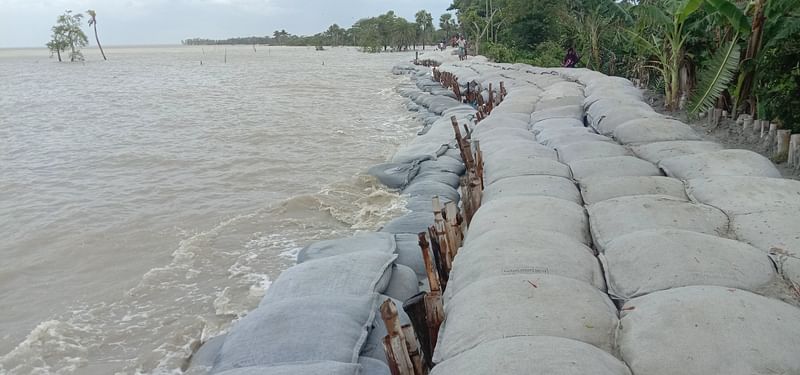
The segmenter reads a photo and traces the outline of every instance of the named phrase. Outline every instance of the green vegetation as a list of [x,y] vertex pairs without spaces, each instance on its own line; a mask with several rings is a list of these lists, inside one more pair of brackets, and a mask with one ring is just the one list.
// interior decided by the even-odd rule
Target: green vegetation
[[57,55],[59,63],[62,61],[61,52],[70,51],[69,55],[70,61],[83,60],[83,56],[79,49],[87,45],[88,40],[81,28],[81,23],[83,16],[81,13],[73,14],[69,9],[57,18],[57,23],[52,28],[52,32],[51,41],[46,44],[49,50]]

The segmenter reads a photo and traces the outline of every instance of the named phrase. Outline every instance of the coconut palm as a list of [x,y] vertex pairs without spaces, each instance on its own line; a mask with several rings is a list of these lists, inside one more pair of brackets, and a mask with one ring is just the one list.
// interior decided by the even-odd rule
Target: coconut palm
[[108,60],[107,59],[103,49],[101,45],[98,37],[96,23],[97,25],[96,16],[96,12],[93,10],[87,10],[87,13],[89,16],[88,24],[93,27],[95,37],[98,47],[99,48],[104,59],[104,60]]

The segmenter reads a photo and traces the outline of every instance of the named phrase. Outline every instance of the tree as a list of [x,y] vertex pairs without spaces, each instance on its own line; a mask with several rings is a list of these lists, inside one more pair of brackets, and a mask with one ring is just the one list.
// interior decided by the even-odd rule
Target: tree
[[284,29],[283,29],[279,31],[278,30],[274,31],[273,36],[273,37],[276,41],[278,45],[283,45],[289,37],[291,35]]
[[440,17],[439,23],[440,29],[444,30],[446,39],[449,39],[451,36],[451,30],[455,28],[455,23],[452,18],[452,14],[448,13],[443,13]]
[[426,40],[426,36],[432,33],[433,29],[434,29],[432,15],[428,12],[424,10],[420,10],[415,14],[415,18],[417,26],[417,29],[421,38],[423,50],[425,49]]
[[87,14],[88,14],[90,18],[88,22],[90,26],[93,26],[95,38],[97,43],[98,47],[99,48],[104,60],[107,60],[106,56],[98,38],[97,29],[96,13],[95,11],[90,9],[91,10],[87,10]]
[[83,60],[83,56],[79,49],[84,47],[88,44],[88,39],[81,28],[81,23],[83,15],[81,13],[73,14],[69,9],[57,18],[57,24],[52,28],[53,34],[51,40],[47,45],[51,52],[56,52],[60,61],[62,61],[60,53],[70,47],[70,61]]

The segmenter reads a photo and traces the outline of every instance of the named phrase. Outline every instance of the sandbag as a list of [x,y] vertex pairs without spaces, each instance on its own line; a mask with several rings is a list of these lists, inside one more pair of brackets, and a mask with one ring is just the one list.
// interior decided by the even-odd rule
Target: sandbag
[[509,140],[499,139],[487,141],[479,141],[480,148],[485,158],[495,153],[513,148],[517,149],[522,148],[538,148],[549,155],[548,157],[555,160],[555,153],[551,148],[543,146],[534,140],[532,139],[513,139]]
[[435,159],[443,154],[449,147],[445,144],[438,142],[420,142],[407,145],[399,149],[392,158],[392,163],[399,164],[407,164],[427,160]]
[[728,150],[672,157],[659,161],[659,166],[667,175],[685,180],[695,178],[717,176],[754,176],[779,178],[782,176],[769,159],[757,153],[747,150]]
[[391,278],[386,289],[383,293],[388,296],[400,301],[405,301],[419,292],[419,281],[414,270],[406,266],[398,264],[394,264]]
[[577,96],[564,96],[556,98],[550,99],[542,100],[536,103],[535,110],[538,111],[542,111],[565,106],[582,106],[584,98],[581,94]]
[[635,374],[662,375],[687,374],[720,374],[741,375],[764,374],[800,374],[800,309],[782,302],[737,289],[712,286],[692,286],[653,293],[627,302],[623,308],[619,341],[622,356]]
[[553,118],[539,121],[531,124],[531,130],[536,134],[548,129],[576,128],[580,128],[584,127],[583,121],[581,119],[571,118]]
[[609,352],[613,349],[614,335],[618,322],[616,308],[605,293],[584,282],[554,275],[542,274],[538,275],[516,275],[496,277],[478,281],[470,285],[453,297],[445,307],[445,320],[440,328],[438,341],[433,356],[434,363],[440,363],[483,343],[502,338],[518,336],[552,336],[568,338],[594,345]]
[[372,251],[390,254],[394,252],[396,247],[394,238],[391,234],[370,232],[357,234],[351,237],[321,241],[313,243],[305,247],[298,252],[297,259],[298,264],[311,260],[361,251]]
[[485,203],[494,199],[503,198],[525,196],[548,196],[567,200],[578,204],[582,204],[581,196],[573,181],[566,178],[554,176],[520,176],[501,179],[485,187],[482,197],[482,202]]
[[756,292],[761,288],[773,281],[776,275],[773,264],[765,253],[745,243],[690,231],[669,229],[656,229],[636,232],[618,237],[611,241],[600,256],[608,283],[609,294],[619,299],[625,300],[661,290],[694,285],[711,285],[742,289]]
[[384,163],[372,167],[368,169],[368,174],[375,177],[384,185],[393,189],[400,189],[406,186],[417,174],[419,170],[419,167],[417,163],[402,164],[394,163]]
[[[593,101],[594,99],[590,97],[584,102],[591,101],[591,104],[586,109],[586,115],[590,124],[597,124],[600,118],[616,111],[620,108],[624,108],[628,111],[639,110],[645,111],[653,109],[648,105],[637,98],[628,96],[617,96],[615,97],[607,97]],[[601,130],[604,134],[614,130],[609,127],[604,127]]]
[[497,140],[526,139],[535,140],[535,135],[526,129],[510,128],[494,128],[480,133],[474,134],[474,138],[482,143]]
[[574,178],[579,181],[585,178],[589,178],[599,176],[611,177],[626,176],[661,176],[661,172],[655,165],[651,163],[632,156],[616,156],[609,157],[579,160],[569,163]]
[[434,219],[432,211],[429,212],[419,211],[417,212],[411,212],[392,220],[383,226],[380,231],[397,234],[402,233],[408,233],[415,234],[426,231],[429,226],[433,225]]
[[402,193],[411,197],[421,196],[422,197],[431,197],[436,196],[443,197],[451,201],[457,201],[459,198],[459,194],[457,190],[450,185],[441,182],[420,178],[421,179],[416,179],[403,190]]
[[678,156],[724,150],[723,146],[715,142],[699,141],[667,141],[665,142],[658,142],[639,145],[632,145],[631,149],[636,156],[653,163],[657,163],[664,159]]
[[358,375],[391,375],[391,371],[387,365],[387,364],[382,361],[368,357],[359,357],[359,363],[361,366],[361,371]]
[[559,107],[534,112],[531,116],[530,123],[536,123],[544,120],[558,118],[564,118],[583,119],[583,108],[578,105],[570,105]]
[[414,181],[426,181],[428,182],[444,184],[454,188],[458,188],[460,184],[460,176],[454,173],[446,172],[432,171],[417,175]]
[[686,194],[683,182],[673,178],[661,176],[621,176],[609,177],[597,176],[581,179],[580,182],[580,189],[583,199],[586,204],[592,204],[606,200],[619,197],[645,195],[663,195],[668,196],[685,201],[689,200]]
[[586,282],[601,290],[605,290],[605,283],[599,263],[592,249],[580,242],[560,233],[535,230],[530,230],[518,235],[510,229],[496,229],[475,238],[461,248],[455,258],[445,293],[445,303],[465,288],[478,281],[494,277],[509,275],[528,275],[534,277],[540,274],[553,274]]
[[592,236],[599,251],[604,250],[611,241],[623,235],[646,229],[683,229],[712,235],[725,236],[728,232],[728,217],[721,211],[711,206],[689,203],[672,197],[664,196],[646,195],[648,196],[629,196],[610,199],[593,204],[588,207]]
[[502,160],[495,158],[484,160],[484,179],[485,183],[490,185],[504,178],[532,175],[545,175],[569,178],[572,176],[568,166],[552,159],[539,157],[514,157]]
[[602,142],[591,141],[587,142],[573,143],[556,148],[560,162],[568,164],[575,161],[607,157],[620,156],[626,156],[633,155],[626,148],[618,144],[610,142]]
[[270,303],[259,307],[234,324],[230,330],[217,358],[212,373],[243,367],[258,366],[266,366],[296,362],[321,361],[333,361],[347,363],[355,363],[367,336],[367,331],[373,320],[378,299],[373,293],[360,296],[336,296],[316,295],[312,297],[290,298]]
[[518,129],[526,131],[528,130],[528,122],[514,119],[507,115],[498,115],[494,113],[480,122],[472,128],[472,133],[477,136],[479,134],[496,129]]
[[418,241],[418,234],[397,234],[395,235],[397,247],[396,251],[398,256],[395,262],[397,264],[406,266],[412,269],[417,275],[419,279],[428,277],[427,275],[420,247]]
[[584,375],[588,374],[599,375],[631,375],[625,364],[610,354],[591,345],[578,341],[564,338],[548,336],[520,336],[489,341],[439,364],[433,368],[430,375],[484,375],[488,374],[507,375]]
[[796,255],[800,254],[800,222],[796,208],[790,207],[785,209],[775,209],[768,211],[734,215],[731,218],[731,229],[738,239],[748,243],[766,252],[777,253],[787,252]]
[[658,113],[651,109],[645,109],[638,105],[633,106],[620,106],[617,111],[607,112],[599,117],[593,119],[592,127],[596,129],[600,133],[604,135],[609,135],[613,134],[615,129],[621,125],[629,121],[639,119],[665,119],[667,117]]
[[692,199],[719,208],[728,214],[741,214],[774,210],[794,207],[796,210],[800,210],[800,181],[780,178],[751,177],[745,176],[717,176],[713,177],[693,179],[687,182],[687,192]]
[[564,234],[585,244],[591,243],[588,231],[588,220],[583,206],[562,199],[540,196],[534,197],[515,197],[495,199],[482,205],[473,217],[465,239],[465,243],[491,230],[507,228],[515,230],[538,230],[558,232]]
[[311,296],[363,295],[378,292],[383,292],[386,288],[391,277],[392,263],[396,258],[396,254],[368,251],[362,251],[308,261],[289,268],[283,271],[267,290],[261,303],[262,307],[286,299]]
[[401,325],[411,324],[411,320],[403,308],[403,302],[387,296],[379,296],[377,300],[379,302],[375,305],[374,320],[370,326],[370,330],[360,354],[363,357],[375,359],[385,363],[387,362],[386,354],[381,340],[388,334],[380,313],[380,307],[387,299],[391,299],[397,308],[398,314],[398,320]]
[[435,160],[427,160],[419,164],[419,170],[418,175],[423,175],[432,172],[448,172],[460,175],[465,172],[464,162],[445,155],[440,157]]
[[530,100],[509,100],[507,99],[500,103],[496,108],[499,112],[510,113],[521,113],[529,115],[534,111],[534,102]]
[[522,143],[513,143],[506,147],[497,149],[487,153],[483,143],[480,144],[484,159],[485,160],[505,160],[509,158],[520,157],[539,157],[557,160],[556,152],[551,148],[544,146],[533,141],[530,141]]
[[573,128],[547,129],[540,132],[536,135],[536,140],[541,143],[544,144],[552,139],[563,136],[578,135],[590,133],[594,133],[591,129],[584,127],[579,128],[575,127]]
[[594,133],[588,133],[582,134],[566,135],[550,139],[544,145],[555,148],[561,148],[568,145],[576,143],[591,142],[597,141],[604,142],[613,142],[613,139]]
[[629,121],[615,128],[613,133],[615,138],[622,144],[635,144],[681,140],[698,141],[702,139],[691,127],[679,121],[670,119],[647,118],[645,119],[637,119]]
[[202,344],[198,350],[194,353],[192,355],[190,359],[190,369],[189,373],[206,373],[210,370],[214,363],[224,342],[227,335],[223,334],[218,336],[213,337]]
[[258,366],[238,368],[217,373],[217,375],[360,375],[362,367],[358,364],[337,362],[333,361],[314,361],[310,362],[305,362],[272,366]]
[[[413,197],[407,197],[405,206],[407,210],[413,212],[417,212],[421,214],[432,212],[432,197],[428,196],[417,196]],[[447,199],[440,197],[440,202],[442,205],[451,201]],[[409,223],[412,221],[409,219]]]

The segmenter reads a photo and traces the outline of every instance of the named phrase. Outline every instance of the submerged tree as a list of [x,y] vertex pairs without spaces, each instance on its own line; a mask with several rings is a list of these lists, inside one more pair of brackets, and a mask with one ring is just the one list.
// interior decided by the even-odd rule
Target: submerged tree
[[81,28],[81,21],[83,17],[82,13],[73,14],[69,9],[66,12],[58,17],[56,25],[52,27],[53,34],[50,42],[47,43],[47,47],[58,55],[59,61],[61,61],[61,52],[70,47],[70,61],[83,60],[83,56],[79,49],[87,45],[88,40]]
[[431,34],[434,30],[433,20],[432,15],[428,12],[424,10],[420,10],[415,14],[415,18],[418,32],[421,38],[423,50],[425,49],[426,40],[426,36]]
[[104,60],[107,60],[106,56],[102,47],[100,43],[97,31],[96,11],[89,9],[91,10],[87,10],[87,14],[89,15],[90,19],[88,20],[88,24],[93,27],[95,37],[98,48],[99,48]]

